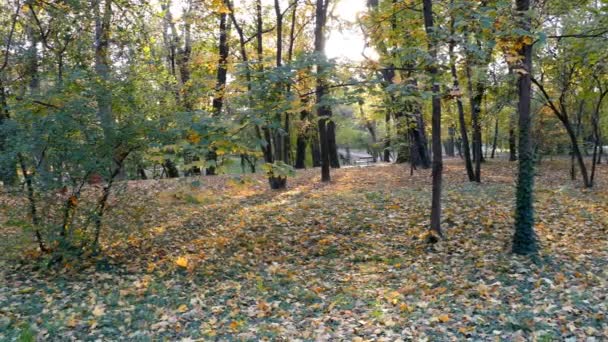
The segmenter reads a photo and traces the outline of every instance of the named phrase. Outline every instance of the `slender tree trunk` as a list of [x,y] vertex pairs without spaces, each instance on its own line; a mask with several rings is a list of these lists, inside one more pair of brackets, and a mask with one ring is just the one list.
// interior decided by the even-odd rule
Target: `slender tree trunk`
[[390,122],[391,116],[389,111],[385,114],[386,136],[384,142],[383,161],[389,163],[391,160],[390,156],[391,138],[391,126]]
[[5,71],[8,65],[9,55],[11,49],[13,36],[21,8],[20,3],[18,3],[13,14],[8,36],[6,40],[5,48],[3,52],[3,59],[0,63],[0,153],[5,157],[0,159],[4,162],[0,164],[0,181],[6,186],[10,186],[16,184],[18,179],[17,174],[17,161],[6,157],[6,153],[7,145],[10,134],[6,129],[5,125],[10,118],[8,102],[8,95],[4,83]]
[[[281,9],[279,0],[274,0],[274,5],[276,20],[276,67],[279,68],[282,66],[283,54],[283,15]],[[273,139],[275,155],[275,159],[286,162],[284,144],[286,140],[285,136],[288,132],[282,133],[280,129],[275,129]],[[282,116],[279,112],[275,117],[276,122],[280,124],[282,120]],[[281,89],[283,91],[290,89]]]
[[515,126],[515,121],[513,115],[510,115],[509,120],[509,161],[517,161],[517,147],[516,143]]
[[371,154],[373,158],[373,162],[376,163],[378,158],[377,147],[377,137],[375,125],[375,122],[371,120],[366,120],[365,115],[363,107],[364,102],[361,99],[358,103],[359,109],[360,114],[362,119],[365,119],[365,122],[365,126],[369,133],[371,138],[371,147],[370,151],[372,152]]
[[322,165],[322,160],[320,142],[318,127],[313,127],[311,134],[310,142],[311,146],[311,155],[312,159],[313,167],[321,167]]
[[[258,66],[258,70],[262,71],[264,69],[263,60],[263,20],[262,5],[261,0],[256,0],[255,4],[256,10],[256,49]],[[270,164],[274,163],[274,159],[272,137],[271,131],[269,127],[265,124],[262,128],[262,134],[260,134],[260,138],[261,136],[265,142],[264,150],[264,154],[265,162]]]
[[[305,169],[306,152],[306,147],[308,142],[309,132],[310,130],[308,126],[298,131],[296,147],[296,152],[295,169]],[[305,123],[308,121],[309,114],[307,110],[302,110],[300,114],[300,120]]]
[[[512,251],[517,254],[531,254],[536,253],[538,248],[534,224],[533,192],[534,188],[534,161],[531,134],[531,118],[530,114],[531,100],[532,47],[524,42],[519,52],[520,62],[524,72],[520,72],[518,78],[518,90],[519,102],[518,106],[519,116],[519,147],[520,151],[516,195],[515,230],[513,240]],[[530,7],[530,0],[516,0],[516,10],[518,11],[521,28],[527,33],[531,28],[531,20],[528,14]]]
[[[333,124],[330,123],[332,114],[331,107],[323,102],[327,100],[328,91],[325,79],[323,74],[325,68],[321,63],[316,66],[317,70],[316,87],[315,91],[316,97],[319,135],[321,155],[322,181],[327,182],[331,181],[330,170],[330,164],[332,157],[332,153],[330,143],[332,139],[330,135],[335,133]],[[316,4],[315,43],[315,52],[320,57],[325,57],[325,33],[324,31],[326,20],[328,0],[316,0]],[[335,135],[333,138],[335,142]]]
[[448,129],[448,137],[446,149],[446,154],[451,157],[455,157],[455,135],[456,131],[455,127],[451,125]]
[[[456,100],[458,114],[458,118],[461,138],[460,150],[463,152],[463,156],[465,163],[465,167],[469,181],[473,182],[476,178],[473,168],[470,152],[470,147],[467,128],[462,100],[462,92],[460,88],[456,66],[456,57],[454,54],[455,43],[453,39],[450,39],[449,45],[450,67],[453,85],[452,90],[454,96]],[[454,34],[454,19],[451,17],[450,24],[450,31],[453,36]]]
[[441,133],[441,97],[439,83],[439,75],[437,53],[438,48],[437,33],[433,23],[433,19],[432,0],[423,0],[423,12],[425,29],[428,37],[428,47],[432,65],[429,68],[429,73],[431,77],[433,95],[432,98],[432,149],[433,153],[432,172],[432,192],[431,221],[430,230],[439,237],[443,235],[441,227],[441,209],[442,175],[443,165],[442,156]]
[[32,175],[27,169],[23,156],[19,155],[18,157],[22,173],[25,180],[27,195],[32,223],[34,229],[35,237],[41,252],[47,252],[48,250],[44,243],[40,230],[40,218],[38,215],[36,199],[35,191],[34,186],[32,179]]
[[[113,120],[111,106],[112,97],[110,84],[110,62],[109,55],[110,27],[112,15],[111,0],[92,0],[96,16],[95,29],[95,70],[100,81],[96,94],[98,109],[98,117],[101,123],[108,143],[112,140],[113,133]],[[100,8],[103,4],[103,13],[101,8]]]
[[608,94],[608,89],[604,90],[599,80],[599,78],[595,77],[597,83],[600,91],[600,95],[595,107],[595,109],[592,118],[592,125],[594,142],[594,146],[592,160],[592,165],[590,177],[590,185],[593,186],[595,180],[596,168],[597,164],[600,164],[601,160],[602,148],[600,122],[600,112],[603,100]]
[[[413,139],[413,143],[415,148],[416,153],[415,158],[415,165],[424,169],[427,169],[431,167],[431,162],[429,154],[428,143],[426,134],[425,129],[425,124],[424,119],[422,113],[422,107],[418,104],[414,104],[414,111],[413,113],[415,122],[410,129],[410,133]],[[414,87],[418,87],[417,81],[414,79],[412,83]]]
[[584,186],[588,188],[592,187],[582,153],[579,147],[575,131],[570,124],[567,117],[563,117],[562,121],[570,138],[571,142],[573,157],[577,160],[578,164],[583,180]]
[[[312,130],[309,124],[310,112],[306,109],[305,109],[300,112],[300,120],[303,124],[303,127],[298,130],[297,135],[296,150],[296,154],[295,169],[305,169],[306,151],[306,147],[311,136]],[[304,96],[301,100],[304,106],[308,103],[308,99]]]
[[[252,88],[252,81],[251,68],[249,64],[249,56],[247,52],[245,35],[242,28],[237,21],[234,13],[234,9],[231,1],[225,1],[230,11],[229,15],[232,23],[238,35],[241,56],[242,60],[245,65],[245,75],[248,93],[251,94]],[[265,162],[272,159],[272,148],[269,143],[267,143],[261,147]],[[261,141],[266,138],[262,136],[262,129],[257,125],[255,125],[255,132],[258,139]],[[257,33],[256,36],[259,39],[258,44],[258,56],[260,59],[262,55],[261,51],[262,45],[261,37]],[[248,98],[248,104],[253,104],[254,100],[251,95]],[[255,162],[252,167],[252,173],[255,173]],[[261,28],[261,20],[259,25]]]
[[[289,42],[287,56],[287,60],[290,64],[293,59],[293,55],[295,40],[297,16],[298,0],[294,0],[292,12],[290,29],[289,34]],[[285,133],[284,138],[284,161],[289,164],[293,158],[291,143],[291,124],[290,120],[291,114],[289,113],[285,113],[285,118],[284,129]],[[288,92],[292,91],[289,87]]]
[[[4,124],[10,119],[9,110],[6,91],[3,83],[2,74],[0,74],[0,153],[4,155],[6,148],[9,137],[8,133],[5,129]],[[13,186],[17,181],[16,161],[5,157],[3,161],[0,165],[0,181],[6,186]]]
[[495,157],[496,151],[498,143],[499,127],[499,125],[498,116],[495,121],[494,133],[492,149],[491,156],[492,159],[496,158]]
[[[228,16],[225,12],[219,15],[219,55],[214,98],[212,102],[212,115],[218,118],[221,114],[224,102],[224,95],[227,79],[227,61],[229,56],[228,33],[229,29]],[[207,161],[211,163],[206,170],[206,175],[215,175],[216,173],[217,154],[214,148],[211,147],[207,156]]]
[[481,182],[481,164],[483,156],[482,145],[482,135],[480,121],[480,115],[484,89],[479,80],[475,82],[476,84],[475,89],[473,86],[473,78],[472,80],[470,61],[467,61],[466,71],[468,82],[469,97],[471,110],[471,116],[473,132],[473,141],[472,145],[473,151],[473,160],[475,164],[475,182]]

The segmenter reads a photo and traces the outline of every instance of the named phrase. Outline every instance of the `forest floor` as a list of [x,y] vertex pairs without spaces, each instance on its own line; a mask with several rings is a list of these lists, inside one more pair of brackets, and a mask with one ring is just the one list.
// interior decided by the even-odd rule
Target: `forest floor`
[[537,178],[536,204],[537,229],[542,250],[534,260],[509,254],[513,223],[515,163],[490,161],[482,166],[482,185],[467,183],[461,161],[452,159],[445,164],[443,223],[446,239],[432,246],[425,242],[430,203],[430,170],[421,170],[410,176],[408,165],[392,165],[334,170],[331,184],[321,184],[319,170],[300,171],[283,192],[270,191],[263,176],[224,176],[195,179],[129,182],[128,190],[115,196],[104,236],[105,257],[82,268],[67,264],[60,271],[34,267],[35,261],[22,259],[33,254],[18,252],[28,241],[21,232],[0,221],[0,340],[24,339],[60,340],[192,340],[388,340],[539,340],[597,341],[608,339],[608,166],[601,165],[595,190],[580,189],[580,181],[570,182],[567,163],[544,161]]

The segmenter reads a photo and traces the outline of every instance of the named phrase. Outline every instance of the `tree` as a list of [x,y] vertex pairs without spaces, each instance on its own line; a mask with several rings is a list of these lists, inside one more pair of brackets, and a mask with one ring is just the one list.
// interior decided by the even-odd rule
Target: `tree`
[[515,5],[520,29],[527,33],[519,37],[518,59],[519,63],[517,71],[518,75],[518,93],[519,101],[518,105],[519,121],[519,157],[516,196],[515,229],[512,249],[514,253],[523,255],[536,253],[538,249],[536,235],[534,228],[534,211],[533,202],[534,180],[534,161],[531,134],[531,118],[530,111],[531,107],[532,63],[532,42],[530,34],[531,26],[531,19],[528,12],[530,8],[530,0],[516,0]]
[[428,49],[431,63],[428,68],[428,72],[431,78],[432,86],[432,148],[433,152],[432,171],[432,197],[430,230],[436,235],[431,241],[443,236],[441,225],[441,202],[443,165],[441,133],[441,98],[439,82],[439,74],[437,54],[438,46],[437,32],[434,24],[432,0],[423,0],[423,12],[424,24],[428,38]]
[[[217,76],[212,103],[212,115],[218,117],[221,115],[224,102],[224,97],[227,79],[227,64],[229,53],[228,37],[229,33],[228,10],[222,7],[219,11],[219,30],[218,51]],[[207,157],[208,162],[210,162],[206,170],[206,175],[215,175],[216,173],[217,155],[215,150],[212,146]]]
[[[324,67],[323,62],[319,62],[316,66],[316,73],[317,73],[315,94],[316,98],[319,138],[320,142],[321,154],[322,182],[329,182],[331,179],[330,172],[331,148],[330,144],[331,140],[330,136],[333,134],[335,139],[334,123],[331,119],[332,113],[331,106],[324,102],[328,101],[328,90],[326,82],[324,78]],[[316,0],[315,31],[315,46],[314,50],[318,58],[324,59],[325,55],[325,33],[324,31],[326,22],[329,0]]]

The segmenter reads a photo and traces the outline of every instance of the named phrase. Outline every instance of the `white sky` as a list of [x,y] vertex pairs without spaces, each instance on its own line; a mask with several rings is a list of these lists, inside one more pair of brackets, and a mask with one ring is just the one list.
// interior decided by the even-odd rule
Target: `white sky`
[[[334,17],[338,17],[341,22],[347,22],[355,25],[342,25],[342,30],[336,29],[329,32],[328,40],[326,46],[326,53],[329,58],[343,59],[354,62],[359,62],[364,60],[362,53],[365,46],[364,38],[359,27],[356,24],[358,15],[366,10],[366,0],[331,0],[336,2],[337,4],[333,12]],[[171,9],[175,19],[181,17],[183,3],[181,0],[173,0]],[[366,54],[372,58],[377,54],[372,50],[367,48]],[[274,0],[263,0],[262,3],[266,5],[272,5]],[[280,0],[284,8],[289,2],[285,0]],[[235,0],[234,3],[238,7],[241,0]],[[332,27],[339,26],[332,23]]]
[[[336,58],[345,59],[356,62],[364,60],[362,53],[365,47],[364,37],[359,26],[356,24],[358,15],[362,12],[366,11],[366,0],[337,0],[338,2],[333,14],[341,20],[354,24],[349,28],[342,30],[335,29],[329,33],[326,49],[326,53],[329,58]],[[368,48],[366,52],[367,57],[372,57],[376,54],[372,50]]]

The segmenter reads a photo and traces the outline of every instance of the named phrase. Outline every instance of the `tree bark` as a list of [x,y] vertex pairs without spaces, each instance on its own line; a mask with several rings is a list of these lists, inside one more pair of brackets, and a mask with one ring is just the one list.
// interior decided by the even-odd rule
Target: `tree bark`
[[498,141],[499,127],[498,116],[495,121],[494,133],[492,149],[491,156],[492,159],[496,158],[495,157]]
[[431,77],[433,95],[432,98],[432,146],[433,155],[432,170],[432,184],[431,221],[430,229],[437,237],[431,238],[435,240],[443,235],[441,227],[441,203],[443,162],[442,157],[441,130],[441,102],[439,82],[439,75],[437,54],[438,46],[436,29],[433,22],[433,17],[432,0],[423,0],[423,8],[424,24],[428,40],[428,48],[432,63],[429,68],[429,73]]
[[594,144],[592,159],[592,165],[590,177],[590,185],[593,186],[595,180],[596,168],[597,164],[600,164],[601,160],[602,151],[603,149],[601,139],[600,118],[600,114],[602,103],[605,97],[608,96],[608,89],[604,89],[598,77],[594,75],[594,78],[597,84],[597,86],[600,92],[599,97],[594,110],[592,117],[592,128],[593,132]]
[[[531,134],[531,118],[530,114],[531,100],[532,47],[523,41],[523,46],[518,52],[521,59],[521,68],[524,70],[519,72],[518,81],[518,92],[519,102],[518,106],[519,118],[519,147],[520,151],[516,195],[515,232],[514,232],[512,249],[514,253],[523,255],[536,253],[538,249],[536,234],[534,230],[534,212],[533,201],[534,179],[534,163]],[[522,31],[529,32],[531,28],[531,20],[527,13],[530,8],[530,0],[516,0],[516,7]]]
[[[112,15],[111,0],[92,0],[95,14],[95,70],[100,81],[96,94],[98,109],[98,117],[102,125],[106,139],[109,143],[112,139],[114,129],[111,104],[112,96],[110,85],[110,61],[109,57],[110,27]],[[103,10],[100,8],[103,3]]]
[[[224,95],[227,79],[227,60],[229,56],[228,33],[228,29],[229,25],[228,20],[228,15],[225,13],[220,13],[219,18],[219,43],[218,47],[219,51],[219,55],[215,89],[214,97],[212,103],[212,115],[218,118],[221,114],[224,102]],[[207,161],[212,163],[206,169],[206,175],[216,175],[216,165],[212,165],[217,163],[217,154],[214,148],[211,146],[207,156]]]
[[[321,158],[321,180],[328,183],[331,179],[330,172],[330,164],[331,154],[330,147],[331,133],[335,133],[333,130],[333,125],[330,124],[332,114],[331,107],[323,103],[328,93],[326,82],[323,74],[325,67],[320,63],[315,67],[317,72],[315,93],[316,97],[318,124]],[[325,34],[324,30],[327,12],[328,0],[316,0],[315,25],[314,33],[315,37],[315,45],[314,49],[318,58],[324,58],[325,54]]]
[[390,122],[391,116],[389,111],[385,114],[386,136],[384,142],[383,161],[387,163],[391,161],[390,153],[391,141],[391,129]]
[[[570,139],[572,149],[573,157],[577,160],[580,171],[583,178],[583,183],[584,187],[588,188],[592,187],[582,153],[579,146],[576,132],[570,121],[565,105],[560,101],[560,109],[555,105],[546,91],[543,85],[531,77],[531,82],[534,82],[541,92],[550,108],[556,116],[562,123]],[[563,88],[561,98],[563,95],[568,90]],[[520,145],[520,154],[523,153]]]
[[468,81],[469,99],[471,110],[471,117],[473,132],[473,140],[472,144],[473,154],[473,159],[475,166],[474,178],[475,182],[481,182],[481,162],[483,157],[482,152],[482,135],[480,121],[481,106],[483,97],[484,89],[483,84],[478,79],[475,83],[475,88],[473,88],[473,78],[472,80],[470,61],[467,60],[466,73]]
[[[453,83],[452,91],[456,101],[458,114],[458,118],[461,138],[460,150],[463,152],[463,156],[465,163],[465,167],[469,181],[475,181],[475,174],[472,163],[467,128],[462,100],[462,96],[456,66],[456,58],[454,54],[455,43],[453,39],[450,39],[449,46],[450,67]],[[455,32],[454,27],[454,19],[451,17],[450,26],[450,31],[453,36]]]
[[513,115],[510,115],[509,120],[509,161],[517,161],[517,147],[516,143],[515,126],[515,121]]

